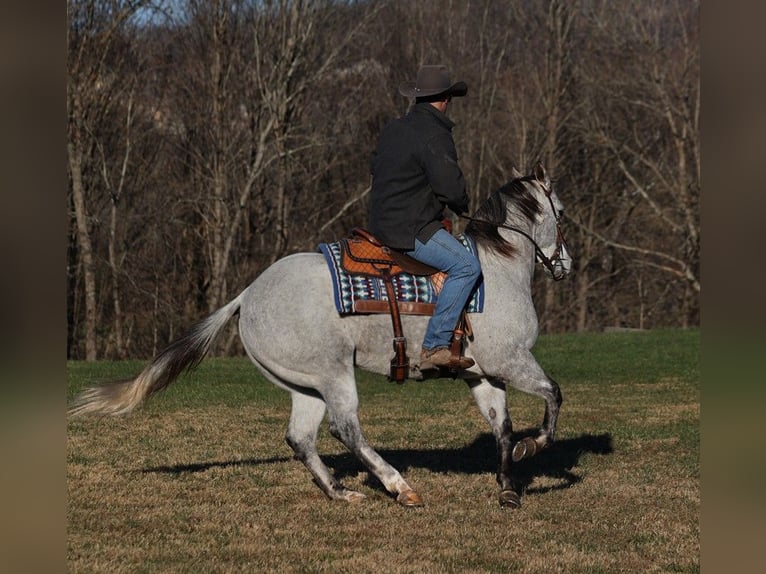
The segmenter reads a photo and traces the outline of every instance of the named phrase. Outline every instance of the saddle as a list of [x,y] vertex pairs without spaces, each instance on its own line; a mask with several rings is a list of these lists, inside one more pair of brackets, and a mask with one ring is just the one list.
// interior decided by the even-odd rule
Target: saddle
[[[351,232],[352,237],[340,239],[341,253],[341,265],[345,271],[351,274],[380,278],[384,284],[388,301],[388,311],[392,317],[394,357],[391,359],[389,379],[401,384],[409,375],[409,358],[406,351],[407,343],[402,329],[400,305],[395,293],[393,278],[397,275],[404,273],[415,275],[430,276],[432,282],[439,291],[446,277],[445,273],[386,246],[369,232],[356,226]],[[456,365],[462,354],[463,342],[466,332],[470,337],[470,323],[464,310],[454,332],[450,349],[453,361]],[[433,306],[423,306],[413,312],[416,314],[433,315]],[[449,371],[454,377],[458,371],[458,367],[450,367]]]

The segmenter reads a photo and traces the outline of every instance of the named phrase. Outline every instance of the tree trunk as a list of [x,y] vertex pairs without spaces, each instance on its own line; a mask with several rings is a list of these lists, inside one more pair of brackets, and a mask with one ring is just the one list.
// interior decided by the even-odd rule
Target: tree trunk
[[117,359],[125,359],[127,355],[123,334],[123,316],[121,304],[119,274],[118,269],[119,265],[117,251],[117,206],[118,202],[117,198],[113,197],[111,206],[110,221],[110,227],[108,253],[112,282],[112,299],[114,318],[114,337]]
[[577,311],[576,318],[576,332],[583,332],[587,330],[588,306],[588,300],[589,284],[590,278],[587,269],[580,269],[575,278],[576,287],[575,285],[576,307]]
[[72,190],[76,224],[76,232],[82,271],[85,296],[85,360],[92,361],[97,360],[96,328],[97,324],[96,281],[93,252],[85,203],[85,192],[82,177],[82,158],[80,148],[70,139],[67,145],[69,164],[72,181]]

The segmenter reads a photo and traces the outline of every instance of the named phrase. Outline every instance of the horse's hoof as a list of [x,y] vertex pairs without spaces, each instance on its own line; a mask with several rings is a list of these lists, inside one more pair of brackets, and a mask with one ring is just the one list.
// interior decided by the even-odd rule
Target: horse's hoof
[[521,505],[521,498],[515,491],[511,490],[504,490],[500,492],[499,499],[500,507],[519,508]]
[[366,495],[360,492],[345,488],[338,488],[328,493],[328,497],[332,500],[340,502],[356,503],[365,499]]
[[396,499],[399,504],[406,507],[419,507],[424,505],[423,501],[417,493],[413,490],[407,490],[409,491],[404,491],[398,494],[397,499]]
[[345,498],[346,501],[350,503],[357,503],[362,501],[366,499],[366,495],[360,492],[353,491],[349,491]]
[[538,445],[534,439],[527,437],[520,441],[513,447],[512,454],[512,462],[518,462],[524,458],[532,457],[538,452]]

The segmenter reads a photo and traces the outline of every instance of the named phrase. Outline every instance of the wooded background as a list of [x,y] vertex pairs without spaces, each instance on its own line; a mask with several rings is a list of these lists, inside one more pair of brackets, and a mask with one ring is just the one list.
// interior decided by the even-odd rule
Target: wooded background
[[[565,206],[565,233],[576,263],[570,279],[554,284],[540,269],[533,286],[543,332],[592,331],[610,326],[644,328],[700,324],[700,91],[699,2],[694,0],[528,0],[334,1],[178,0],[174,1],[68,0],[67,358],[147,358],[196,321],[227,302],[276,259],[346,235],[353,226],[366,225],[370,156],[384,123],[404,113],[410,103],[397,92],[399,82],[414,79],[420,64],[449,65],[453,81],[466,80],[470,92],[450,106],[457,149],[474,208],[509,178],[513,166],[526,174],[539,159],[545,165]],[[234,323],[229,337],[216,352],[238,352]]]

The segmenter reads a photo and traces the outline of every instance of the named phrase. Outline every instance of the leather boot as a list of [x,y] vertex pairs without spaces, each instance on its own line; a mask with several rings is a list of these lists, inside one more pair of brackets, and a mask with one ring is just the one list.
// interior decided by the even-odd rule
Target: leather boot
[[443,368],[452,368],[465,369],[469,368],[476,363],[473,359],[463,356],[459,357],[457,360],[453,361],[451,351],[446,347],[440,347],[433,349],[421,349],[419,369],[422,371]]

